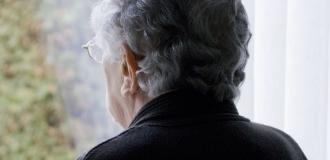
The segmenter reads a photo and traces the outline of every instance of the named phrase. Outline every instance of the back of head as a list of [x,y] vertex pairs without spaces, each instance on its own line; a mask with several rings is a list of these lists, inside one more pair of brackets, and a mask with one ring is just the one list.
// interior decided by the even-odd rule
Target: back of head
[[247,46],[251,35],[248,24],[248,19],[244,8],[240,0],[120,0],[113,6],[114,1],[104,0],[94,11],[92,19],[96,36],[104,48],[109,48],[109,57],[115,59],[120,56],[111,54],[116,54],[112,48],[116,48],[115,44],[127,43],[136,55],[143,57],[138,63],[140,69],[137,73],[138,82],[142,90],[146,92],[150,96],[155,96],[162,92],[180,87],[185,87],[192,88],[210,96],[219,101],[227,99],[233,99],[239,95],[239,88],[245,76],[244,69],[249,56]]

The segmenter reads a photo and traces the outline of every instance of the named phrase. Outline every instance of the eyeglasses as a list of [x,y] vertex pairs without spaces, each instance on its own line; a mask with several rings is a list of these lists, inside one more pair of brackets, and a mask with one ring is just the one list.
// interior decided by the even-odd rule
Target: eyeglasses
[[98,63],[102,63],[103,61],[103,50],[99,47],[96,45],[95,39],[93,39],[89,41],[84,45],[83,44],[82,48],[86,49],[87,52],[90,58],[91,58]]

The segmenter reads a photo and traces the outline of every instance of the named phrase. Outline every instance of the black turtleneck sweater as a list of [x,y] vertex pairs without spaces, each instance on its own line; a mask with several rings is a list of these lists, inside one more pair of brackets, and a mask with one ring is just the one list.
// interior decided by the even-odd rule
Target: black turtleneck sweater
[[239,115],[237,110],[233,101],[227,100],[219,103],[197,92],[187,89],[180,89],[165,93],[155,98],[142,107],[133,120],[128,129],[117,136],[106,141],[98,145],[92,149],[86,154],[77,159],[82,160],[172,160],[178,159],[183,160],[193,159],[204,160],[212,159],[225,160],[305,160],[307,159],[298,144],[287,134],[275,128],[268,126],[252,122],[248,119]]

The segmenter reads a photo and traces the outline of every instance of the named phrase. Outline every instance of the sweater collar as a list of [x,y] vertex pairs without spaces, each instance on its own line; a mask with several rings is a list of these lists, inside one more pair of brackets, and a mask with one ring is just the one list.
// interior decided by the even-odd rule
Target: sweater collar
[[[145,104],[137,113],[133,120],[129,126],[131,128],[137,126],[149,124],[158,125],[180,125],[188,122],[193,123],[195,119],[200,122],[204,119],[208,119],[214,117],[219,117],[219,115],[224,115],[232,117],[238,117],[239,114],[233,101],[231,100],[225,100],[221,102],[217,102],[214,100],[204,95],[199,92],[189,89],[183,88],[171,90],[156,97],[150,101]],[[246,120],[248,119],[241,117]]]

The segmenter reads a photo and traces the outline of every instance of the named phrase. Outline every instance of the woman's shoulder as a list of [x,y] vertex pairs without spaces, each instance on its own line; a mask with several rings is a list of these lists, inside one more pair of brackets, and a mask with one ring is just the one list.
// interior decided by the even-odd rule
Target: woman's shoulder
[[263,146],[265,148],[269,148],[269,145],[273,147],[271,152],[279,151],[277,152],[279,153],[289,153],[289,155],[287,156],[295,157],[294,159],[300,159],[304,160],[307,159],[301,148],[298,143],[294,140],[294,138],[284,131],[275,127],[259,123],[253,122],[250,123],[246,123],[248,129],[244,131],[246,131],[253,135],[252,137],[256,138],[259,140],[253,142],[255,143],[260,142],[259,146]]
[[105,141],[97,145],[85,153],[80,155],[77,159],[78,160],[104,160],[113,159],[127,159],[125,158],[127,157],[123,158],[123,156],[128,155],[133,155],[131,154],[127,154],[128,151],[133,148],[132,145],[135,145],[136,141],[138,137],[136,136],[142,135],[139,133],[143,133],[145,129],[144,126],[139,126],[137,127],[133,127],[126,130],[125,130],[116,136]]

